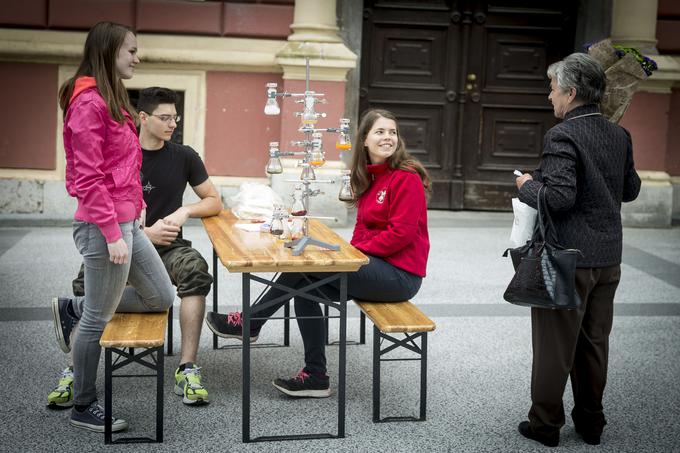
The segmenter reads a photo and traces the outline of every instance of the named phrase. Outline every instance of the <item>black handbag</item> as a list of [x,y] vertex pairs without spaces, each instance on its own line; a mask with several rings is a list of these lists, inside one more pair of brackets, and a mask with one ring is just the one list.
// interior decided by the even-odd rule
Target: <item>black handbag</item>
[[528,241],[524,246],[506,250],[503,256],[507,256],[509,251],[515,270],[515,274],[504,293],[503,298],[510,303],[523,306],[554,309],[575,309],[580,306],[581,300],[575,288],[575,276],[577,257],[582,253],[575,249],[566,249],[560,246],[555,239],[555,230],[547,208],[547,203],[545,199],[545,185],[539,189],[537,197],[538,214],[537,221],[532,240]]

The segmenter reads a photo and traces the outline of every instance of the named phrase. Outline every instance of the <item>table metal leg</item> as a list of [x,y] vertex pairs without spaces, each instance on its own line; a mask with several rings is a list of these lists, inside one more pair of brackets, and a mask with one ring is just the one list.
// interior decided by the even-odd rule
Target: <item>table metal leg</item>
[[347,273],[342,273],[340,277],[341,282],[340,287],[340,326],[339,367],[338,390],[338,432],[337,436],[340,438],[345,438],[345,424],[346,370],[346,334],[347,312]]
[[[250,431],[250,402],[251,390],[250,386],[251,370],[250,356],[251,346],[249,340],[250,324],[253,315],[257,320],[257,312],[263,308],[256,309],[254,314],[250,305],[250,285],[251,281],[263,283],[272,282],[247,273],[242,274],[242,324],[243,328],[242,367],[242,439],[244,443],[268,441],[345,438],[346,398],[346,337],[347,315],[347,273],[342,273],[330,274],[328,278],[336,278],[340,280],[340,300],[337,304],[333,301],[319,302],[326,306],[330,303],[339,311],[340,327],[340,334],[338,380],[338,420],[337,435],[327,433],[288,435],[262,436],[251,438]],[[291,288],[291,297],[300,291],[311,295],[313,290],[307,293],[305,289],[297,290]],[[285,317],[289,318],[289,310],[283,309],[286,313]],[[284,307],[289,308],[288,303]]]
[[[212,262],[213,278],[213,286],[212,290],[213,302],[213,312],[218,312],[218,258],[216,250],[213,247],[213,258]],[[218,337],[213,332],[213,349],[218,349]]]
[[244,273],[242,277],[242,317],[243,321],[242,326],[242,381],[242,441],[246,443],[250,442],[250,340],[250,273]]

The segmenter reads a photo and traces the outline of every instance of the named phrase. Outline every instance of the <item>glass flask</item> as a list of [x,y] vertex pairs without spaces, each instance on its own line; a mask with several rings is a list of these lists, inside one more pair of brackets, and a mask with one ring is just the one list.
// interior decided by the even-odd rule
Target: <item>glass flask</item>
[[303,237],[303,230],[304,220],[299,218],[293,218],[290,229],[290,236],[291,240],[295,240],[299,239]]
[[315,100],[313,94],[315,93],[312,91],[305,92],[304,104],[304,108],[302,116],[302,125],[312,125],[316,124],[317,120],[317,116],[314,109]]
[[303,180],[314,180],[316,179],[314,169],[309,163],[303,163],[301,164],[303,168],[300,179]]
[[351,145],[351,140],[349,134],[349,119],[342,118],[340,120],[340,124],[338,140],[336,142],[336,149],[341,150],[347,150],[351,149],[352,143]]
[[282,232],[279,236],[279,239],[284,240],[289,240],[291,237],[291,231],[288,220],[288,213],[282,210],[281,212],[281,216]]
[[296,216],[306,216],[307,212],[303,198],[303,193],[302,186],[298,184],[299,185],[295,185],[292,197],[293,201],[291,211],[291,215]]
[[279,152],[278,148],[279,144],[278,142],[270,142],[269,147],[270,145],[269,154],[269,159],[266,168],[266,172],[269,174],[279,174],[283,172],[282,164],[278,154]]
[[345,202],[350,202],[354,200],[354,194],[351,185],[350,176],[350,171],[343,171],[341,178],[341,187],[339,192],[338,199]]
[[281,112],[277,102],[276,97],[277,87],[277,83],[267,83],[267,100],[265,105],[264,112],[267,115],[277,115]]
[[277,211],[275,211],[272,219],[270,233],[275,236],[280,236],[283,232],[283,224],[281,216],[279,215]]
[[312,148],[309,160],[309,164],[314,167],[319,167],[325,164],[325,157],[323,152],[322,143],[322,134],[317,132],[312,134]]

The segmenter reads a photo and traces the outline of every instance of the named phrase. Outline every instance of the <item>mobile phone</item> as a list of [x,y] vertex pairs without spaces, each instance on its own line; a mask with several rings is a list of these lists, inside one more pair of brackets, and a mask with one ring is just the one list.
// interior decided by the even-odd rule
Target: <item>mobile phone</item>
[[514,173],[514,175],[519,177],[523,175],[523,173],[522,172],[518,170],[514,170],[513,175]]

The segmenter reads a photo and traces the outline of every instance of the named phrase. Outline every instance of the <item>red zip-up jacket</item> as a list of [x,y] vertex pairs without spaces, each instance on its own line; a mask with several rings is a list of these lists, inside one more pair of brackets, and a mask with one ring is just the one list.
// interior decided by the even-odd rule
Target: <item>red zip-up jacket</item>
[[427,226],[427,209],[425,191],[421,179],[417,173],[398,169],[394,171],[385,163],[377,165],[368,165],[367,169],[373,178],[372,184],[358,201],[357,219],[351,244],[363,252],[383,259],[394,266],[421,277],[425,277],[430,245]]
[[107,105],[97,89],[95,79],[91,77],[79,77],[76,82],[65,116],[63,134],[66,162],[65,182],[68,193],[79,200],[74,219],[97,224],[108,244],[122,237],[119,223],[128,222],[139,217],[142,209],[146,206],[143,201],[140,177],[142,158],[141,149],[132,118],[125,112],[126,121],[122,124],[118,123],[109,115]]

